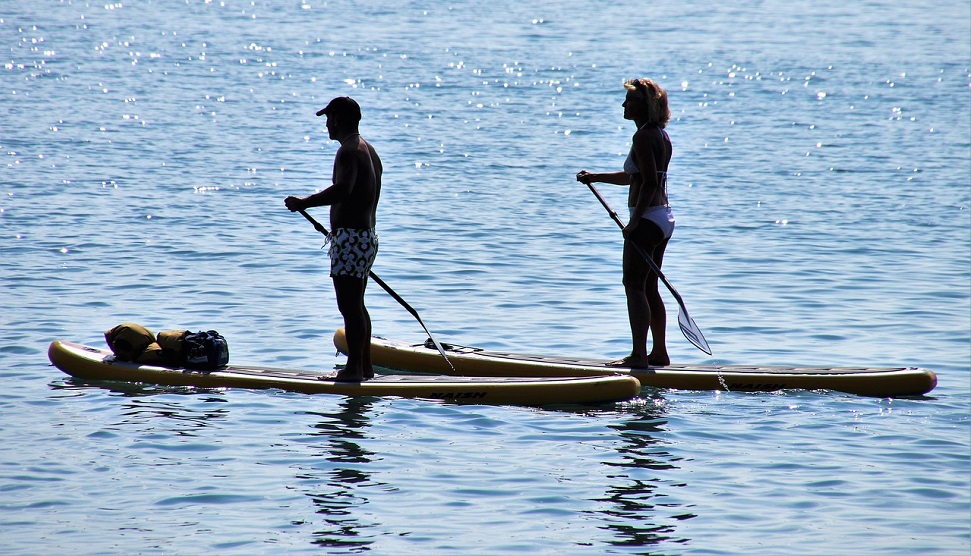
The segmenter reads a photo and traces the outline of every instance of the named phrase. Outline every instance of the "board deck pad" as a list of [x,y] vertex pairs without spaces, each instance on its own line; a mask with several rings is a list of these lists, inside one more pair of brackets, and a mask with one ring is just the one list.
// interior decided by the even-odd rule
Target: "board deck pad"
[[340,382],[327,379],[328,372],[243,365],[228,365],[213,371],[200,371],[144,365],[117,360],[109,350],[58,340],[51,343],[48,352],[50,362],[67,374],[82,379],[146,383],[170,386],[191,386],[207,388],[233,387],[263,389],[273,388],[311,394],[336,394],[352,396],[391,396],[420,398],[472,403],[525,405],[576,404],[606,403],[629,400],[637,396],[641,388],[636,378],[623,374],[595,377],[480,377],[379,374],[373,379],[361,382]]
[[[507,353],[465,346],[442,344],[454,371],[437,350],[424,344],[411,344],[373,336],[371,354],[374,365],[413,372],[503,377],[522,376],[600,376],[620,372],[636,377],[643,386],[689,390],[774,391],[787,389],[832,390],[861,395],[879,397],[924,395],[937,385],[937,377],[933,371],[917,367],[802,367],[747,365],[692,365],[682,364],[659,367],[635,368],[607,366],[608,360]],[[333,341],[340,352],[346,353],[346,340],[343,329],[337,329]]]

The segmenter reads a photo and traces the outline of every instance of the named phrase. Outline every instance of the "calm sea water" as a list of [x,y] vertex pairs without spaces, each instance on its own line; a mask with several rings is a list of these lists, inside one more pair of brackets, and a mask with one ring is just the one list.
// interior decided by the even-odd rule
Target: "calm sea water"
[[[0,552],[7,554],[857,554],[969,554],[971,539],[971,7],[968,1],[751,1],[716,4],[681,2],[353,2],[344,0],[120,2],[0,0],[0,379]],[[621,118],[622,80],[650,75],[668,88],[674,115],[670,192],[679,224],[664,267],[715,350],[709,359],[677,335],[674,300],[668,299],[671,356],[675,361],[766,364],[920,365],[937,371],[941,385],[922,399],[873,399],[828,392],[729,393],[646,390],[631,404],[559,408],[460,406],[425,401],[87,384],[71,380],[47,364],[46,346],[57,337],[103,346],[103,330],[130,319],[154,328],[217,329],[228,338],[234,362],[328,369],[338,364],[330,337],[340,324],[317,232],[281,204],[288,194],[306,194],[327,185],[335,146],[313,113],[333,96],[351,94],[364,106],[362,131],[384,157],[386,184],[379,215],[382,250],[374,270],[418,310],[439,340],[508,350],[604,357],[623,356],[628,348],[618,231],[574,173],[620,168],[633,128]],[[377,335],[422,342],[419,324],[373,285],[368,298]],[[600,189],[621,209],[625,191],[604,185]]]

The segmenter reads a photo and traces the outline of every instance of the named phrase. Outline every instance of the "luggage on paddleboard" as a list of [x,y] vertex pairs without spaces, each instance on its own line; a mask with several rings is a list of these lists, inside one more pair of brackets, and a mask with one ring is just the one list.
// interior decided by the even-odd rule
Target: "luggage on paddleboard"
[[228,341],[215,330],[192,332],[185,329],[160,331],[157,336],[147,328],[137,323],[127,322],[118,325],[105,332],[106,342],[117,360],[148,365],[199,370],[213,370],[226,366],[229,362]]

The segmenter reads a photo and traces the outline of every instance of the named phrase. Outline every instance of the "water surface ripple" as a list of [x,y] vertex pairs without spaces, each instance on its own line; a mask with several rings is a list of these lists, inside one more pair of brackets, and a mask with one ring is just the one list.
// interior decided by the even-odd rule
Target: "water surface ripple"
[[[413,2],[289,1],[83,2],[2,2],[0,95],[0,378],[0,552],[7,554],[767,554],[967,554],[971,547],[971,198],[971,5],[965,0],[934,2],[764,1],[719,5],[621,0],[594,7],[582,2]],[[283,207],[282,198],[327,186],[335,146],[313,113],[334,95],[352,95],[364,106],[363,133],[380,151],[387,170],[378,223],[383,247],[374,270],[417,309],[439,340],[494,349],[615,358],[629,350],[618,231],[594,198],[572,178],[579,169],[618,170],[630,145],[631,125],[621,118],[622,79],[641,76],[657,78],[670,92],[675,150],[668,187],[679,223],[664,265],[715,351],[710,359],[676,335],[674,302],[667,296],[671,358],[682,362],[760,364],[921,365],[937,371],[941,384],[924,399],[873,399],[828,392],[729,393],[644,390],[633,402],[591,407],[533,408],[449,405],[438,402],[79,382],[47,365],[46,346],[57,337],[103,346],[103,331],[128,319],[161,329],[217,329],[229,339],[233,361],[318,369],[338,365],[330,337],[340,323],[318,233]],[[419,342],[425,334],[410,315],[373,285],[367,299],[378,335]],[[602,186],[612,206],[623,209],[624,190]]]

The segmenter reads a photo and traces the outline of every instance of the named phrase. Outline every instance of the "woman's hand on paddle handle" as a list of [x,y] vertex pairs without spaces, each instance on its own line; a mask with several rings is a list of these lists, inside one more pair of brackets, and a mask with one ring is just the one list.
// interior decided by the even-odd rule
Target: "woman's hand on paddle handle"
[[586,170],[582,170],[576,174],[576,179],[577,181],[588,185],[595,180],[593,178],[594,174],[589,172]]

